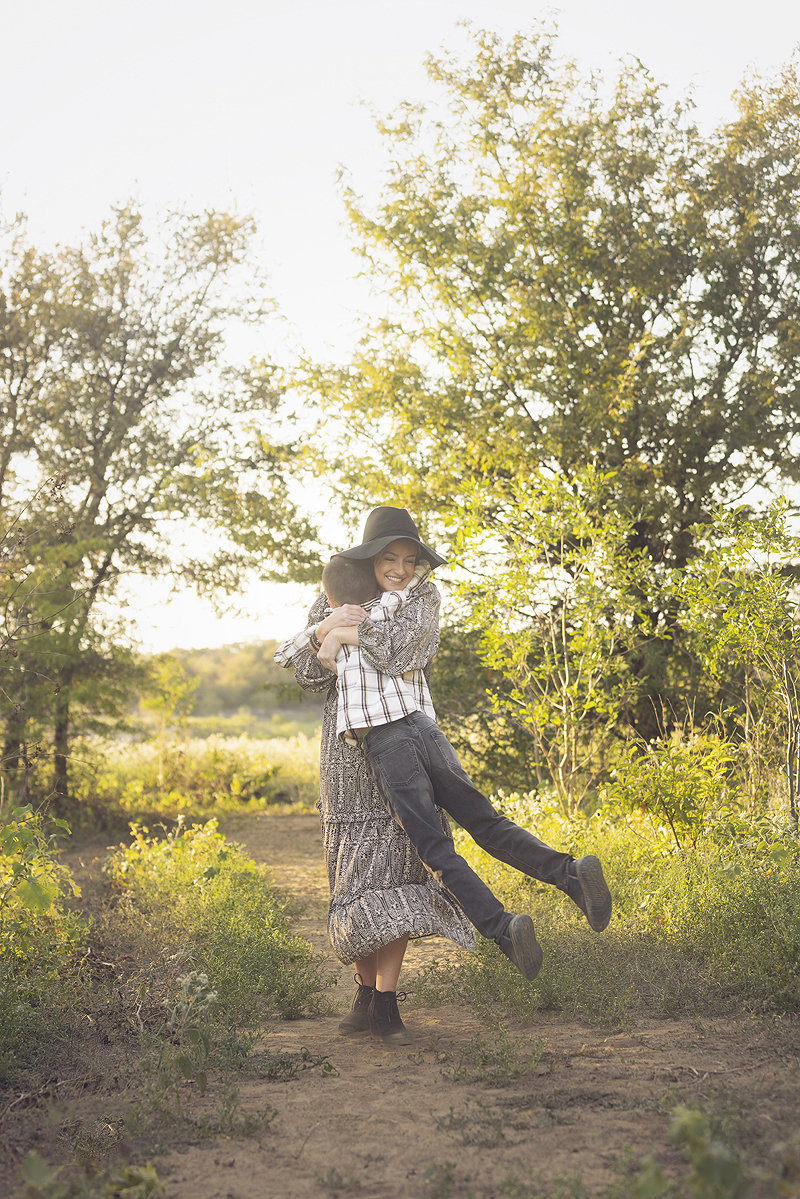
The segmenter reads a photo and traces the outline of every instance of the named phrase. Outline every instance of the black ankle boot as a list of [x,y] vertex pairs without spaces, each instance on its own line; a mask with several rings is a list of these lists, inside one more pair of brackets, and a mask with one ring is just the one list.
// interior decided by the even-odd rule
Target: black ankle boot
[[360,974],[355,974],[354,979],[359,986],[349,1014],[339,1024],[338,1029],[339,1035],[350,1036],[370,1031],[370,1019],[369,1015],[370,1007],[375,991],[374,987],[363,984]]
[[[398,996],[396,992],[381,992],[375,989],[369,1012],[369,1022],[372,1036],[385,1044],[406,1045],[412,1043],[413,1038],[403,1023],[398,1010]],[[405,1000],[405,993],[399,997]]]

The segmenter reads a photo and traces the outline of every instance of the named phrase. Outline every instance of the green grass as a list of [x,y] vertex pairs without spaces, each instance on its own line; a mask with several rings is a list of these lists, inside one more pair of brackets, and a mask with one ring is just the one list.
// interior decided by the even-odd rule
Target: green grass
[[146,821],[207,818],[219,813],[259,811],[280,806],[281,810],[312,810],[318,795],[319,735],[310,738],[302,734],[253,741],[247,736],[232,737],[214,736],[167,742],[156,740],[133,744],[112,743],[87,748],[80,755],[83,764],[76,770],[74,820],[82,826],[109,827],[137,819]]
[[56,834],[65,832],[63,822],[47,822],[28,807],[10,809],[0,829],[0,1081],[11,1073],[57,1031],[81,997],[80,954],[86,925],[68,906],[67,896],[79,892],[69,871],[57,862]]
[[746,819],[709,821],[693,848],[678,853],[667,831],[640,814],[623,817],[602,813],[569,823],[544,806],[516,797],[504,801],[510,815],[548,842],[575,854],[595,853],[601,858],[616,905],[610,928],[600,935],[593,933],[575,905],[555,889],[531,881],[486,855],[462,832],[456,832],[459,849],[511,910],[531,912],[546,959],[536,983],[528,984],[490,942],[482,941],[477,954],[462,954],[456,964],[431,966],[415,984],[415,999],[425,1003],[465,1001],[496,1021],[498,1011],[524,1017],[545,1009],[617,1025],[635,1014],[667,1016],[696,1011],[766,1013],[800,1011],[800,856],[796,842],[762,820],[749,824]]
[[139,959],[173,962],[172,974],[190,969],[207,974],[220,1006],[232,1023],[250,1025],[273,1014],[292,1019],[325,1005],[321,995],[329,983],[329,973],[306,939],[290,933],[284,904],[271,886],[266,872],[247,857],[243,849],[217,832],[215,819],[203,825],[179,828],[165,837],[150,837],[146,828],[133,825],[134,841],[113,854],[104,869],[119,889],[121,902],[109,910],[103,931],[108,938],[127,938]]

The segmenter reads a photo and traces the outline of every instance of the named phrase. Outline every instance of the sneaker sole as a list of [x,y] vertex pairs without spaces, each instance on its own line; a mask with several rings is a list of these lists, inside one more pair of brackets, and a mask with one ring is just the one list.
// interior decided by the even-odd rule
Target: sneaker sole
[[536,938],[533,922],[530,916],[523,914],[514,917],[509,926],[507,932],[512,944],[514,955],[512,959],[516,967],[527,980],[532,981],[537,977],[543,962],[543,952]]
[[589,925],[594,931],[601,932],[607,927],[611,919],[613,904],[611,895],[603,874],[602,866],[599,859],[593,855],[588,855],[576,861],[575,868],[586,906],[586,914]]

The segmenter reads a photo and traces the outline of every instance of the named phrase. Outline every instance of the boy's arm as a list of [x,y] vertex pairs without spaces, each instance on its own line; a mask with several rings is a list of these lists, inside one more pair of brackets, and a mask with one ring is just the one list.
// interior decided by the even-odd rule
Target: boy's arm
[[390,619],[405,606],[414,590],[430,572],[430,566],[426,561],[416,567],[412,579],[404,589],[397,591],[388,591],[382,593],[376,605],[370,609],[368,614],[373,623],[379,624]]
[[358,628],[353,627],[343,627],[331,631],[323,638],[320,649],[317,653],[317,660],[325,669],[337,674],[336,657],[342,645],[347,644],[357,646],[359,642]]

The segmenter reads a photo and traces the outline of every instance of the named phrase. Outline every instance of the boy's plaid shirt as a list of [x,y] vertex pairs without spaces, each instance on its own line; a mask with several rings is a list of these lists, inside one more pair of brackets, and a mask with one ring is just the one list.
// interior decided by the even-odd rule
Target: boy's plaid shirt
[[[435,713],[426,677],[422,670],[409,671],[402,675],[395,676],[379,671],[364,658],[357,646],[341,646],[336,662],[338,671],[337,734],[349,745],[356,746],[359,738],[351,731],[390,723],[419,710],[435,719]],[[364,606],[368,611],[370,619],[377,623],[388,620],[401,609],[410,594],[430,571],[428,563],[421,563],[416,569],[410,583],[402,592],[387,592]],[[281,644],[275,654],[275,662],[285,667],[298,651],[307,647],[316,626],[311,626]]]

